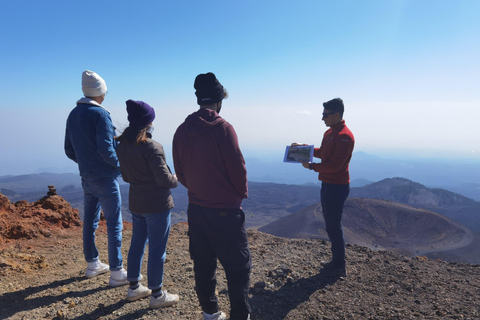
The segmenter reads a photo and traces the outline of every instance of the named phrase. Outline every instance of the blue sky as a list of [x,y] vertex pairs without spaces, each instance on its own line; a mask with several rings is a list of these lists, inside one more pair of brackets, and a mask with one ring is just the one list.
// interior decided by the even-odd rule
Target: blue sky
[[168,155],[175,128],[197,107],[193,87],[194,78],[198,73],[214,72],[230,94],[221,113],[235,128],[246,157],[283,157],[284,146],[295,141],[319,145],[325,127],[321,120],[322,102],[337,97],[343,98],[346,106],[345,118],[356,138],[356,150],[379,155],[384,154],[414,157],[435,157],[480,159],[480,133],[478,126],[480,115],[480,18],[480,1],[389,0],[337,1],[142,1],[18,1],[1,3],[0,23],[2,76],[0,80],[0,112],[1,116],[0,175],[32,172],[41,167],[76,168],[63,154],[64,121],[81,95],[81,74],[86,68],[97,72],[106,80],[109,93],[103,105],[111,111],[114,122],[120,130],[127,125],[125,103],[127,99],[143,100],[155,108],[157,115],[154,138],[163,144]]

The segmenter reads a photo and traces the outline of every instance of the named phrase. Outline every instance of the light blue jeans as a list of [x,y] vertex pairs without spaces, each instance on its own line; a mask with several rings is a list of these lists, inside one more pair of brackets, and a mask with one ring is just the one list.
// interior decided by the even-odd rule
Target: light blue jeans
[[162,212],[147,214],[137,214],[132,212],[133,232],[128,256],[127,269],[127,280],[131,282],[139,281],[141,268],[145,249],[147,242],[149,243],[149,251],[147,277],[149,289],[154,290],[162,287],[163,283],[164,267],[167,243],[169,235],[171,223],[171,217],[170,210]]
[[121,209],[121,198],[119,186],[116,178],[100,177],[82,177],[82,185],[84,192],[84,204],[83,239],[84,254],[87,262],[92,262],[99,259],[99,254],[95,242],[95,230],[97,229],[100,218],[100,209],[102,209],[106,219],[108,238],[108,255],[110,270],[114,272],[123,268],[123,262],[121,250],[122,240],[122,233],[123,227]]

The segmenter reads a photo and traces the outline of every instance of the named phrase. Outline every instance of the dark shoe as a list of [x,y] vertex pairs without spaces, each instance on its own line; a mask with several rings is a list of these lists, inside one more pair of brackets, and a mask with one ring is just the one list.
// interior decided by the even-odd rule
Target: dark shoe
[[332,277],[346,277],[346,269],[345,267],[341,267],[335,266],[332,264],[328,264],[320,270],[320,274],[325,276]]

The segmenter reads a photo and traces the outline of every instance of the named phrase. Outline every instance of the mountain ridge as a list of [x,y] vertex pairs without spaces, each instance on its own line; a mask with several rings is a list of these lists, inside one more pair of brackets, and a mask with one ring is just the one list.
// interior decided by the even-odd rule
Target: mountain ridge
[[378,198],[406,204],[419,208],[439,213],[448,217],[468,227],[474,231],[480,234],[480,202],[474,200],[453,192],[437,188],[429,188],[419,183],[403,178],[389,178],[358,188],[351,188],[350,197],[359,198]]
[[[480,219],[478,215],[480,203],[462,196],[448,191],[435,188],[428,188],[418,183],[402,178],[392,178],[369,184],[363,187],[352,187],[350,197],[359,197],[384,199],[415,206],[414,207],[436,212],[451,218],[478,233],[480,229]],[[248,228],[260,228],[284,217],[299,211],[318,202],[320,197],[320,187],[316,185],[312,186],[304,186],[267,183],[249,182],[249,198],[244,200],[243,207],[246,217],[246,223]],[[83,193],[80,185],[68,184],[79,177],[72,174],[57,188],[59,194],[61,195],[82,213],[83,199]],[[172,190],[175,206],[172,211],[172,224],[187,221],[186,214],[188,204],[187,191],[182,185]],[[457,259],[463,260],[463,256],[473,256],[467,249],[470,246],[466,246],[455,254],[451,250],[447,255],[438,253],[438,257],[448,260]],[[128,184],[121,184],[121,189],[123,201],[122,209],[125,221],[129,221],[128,200]],[[30,194],[30,202],[45,195],[45,191],[37,191]],[[49,182],[47,173],[42,178],[42,184]],[[35,177],[29,176],[21,176],[20,180],[30,179]],[[375,244],[379,247],[384,247],[380,240]],[[17,194],[12,198],[19,199],[23,194]],[[54,175],[54,179],[60,179],[62,175]],[[412,255],[410,248],[405,254]],[[418,254],[426,250],[420,248]],[[374,234],[376,230],[372,229],[370,233]],[[362,245],[368,245],[364,240]],[[323,229],[320,225],[317,229]],[[400,252],[399,248],[395,249]]]
[[[427,256],[434,257],[440,253],[446,261],[459,261],[480,264],[480,255],[478,235],[467,228],[437,213],[386,200],[374,199],[348,198],[344,210],[343,223],[346,242],[371,248],[377,250],[388,250],[408,256]],[[277,236],[291,238],[316,238],[328,240],[328,236],[325,231],[325,225],[322,214],[321,204],[317,203],[262,227],[258,230]],[[458,248],[472,248],[462,256],[445,254],[447,252],[458,252]]]

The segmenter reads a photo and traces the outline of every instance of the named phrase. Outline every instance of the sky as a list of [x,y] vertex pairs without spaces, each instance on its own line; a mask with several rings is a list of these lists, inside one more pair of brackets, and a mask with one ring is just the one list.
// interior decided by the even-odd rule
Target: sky
[[286,144],[297,142],[319,145],[326,127],[321,120],[322,103],[336,97],[343,98],[346,110],[344,117],[356,140],[355,150],[377,155],[387,155],[399,157],[480,159],[480,18],[480,0],[377,0],[325,1],[321,0],[209,1],[25,1],[2,1],[0,13],[0,58],[2,70],[0,81],[0,175],[30,173],[42,168],[56,167],[73,173],[77,167],[64,155],[63,146],[66,118],[81,96],[81,72],[92,69],[104,78],[108,87],[108,94],[103,104],[110,112],[115,125],[120,131],[128,125],[125,100],[144,100],[156,110],[154,139],[162,143],[169,159],[173,134],[189,113],[198,110],[192,82],[199,73],[214,72],[229,92],[229,99],[224,101],[221,115],[235,127],[245,158],[274,159],[282,161]]

